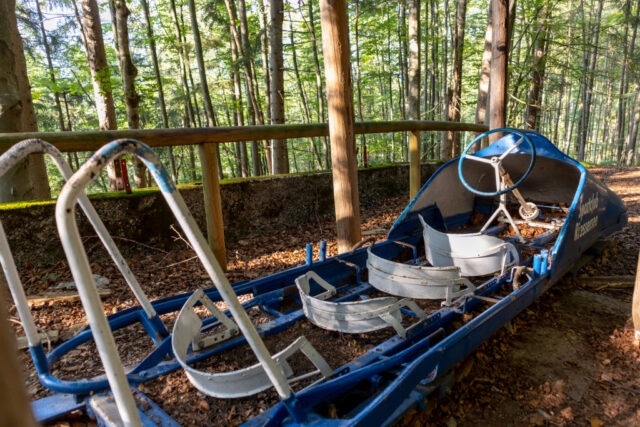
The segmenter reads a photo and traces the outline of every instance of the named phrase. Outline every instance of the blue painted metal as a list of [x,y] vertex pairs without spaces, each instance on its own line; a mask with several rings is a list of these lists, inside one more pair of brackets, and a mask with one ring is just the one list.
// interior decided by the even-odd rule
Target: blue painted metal
[[313,263],[313,245],[311,244],[306,244],[306,265],[309,266]]
[[[511,191],[519,185],[528,177],[532,170],[535,163],[536,155],[536,149],[534,144],[526,133],[514,129],[506,128],[500,128],[485,132],[476,137],[466,148],[460,157],[458,164],[458,175],[463,186],[468,190],[473,193],[484,196],[497,196]],[[497,189],[493,192],[485,192],[477,190],[469,185],[464,178],[463,169],[462,167],[465,159],[470,149],[487,136],[498,132],[503,133],[508,132],[512,135],[519,135],[527,145],[531,158],[528,168],[518,181],[517,181],[512,185],[502,190]],[[483,150],[482,150],[475,155],[478,157],[485,157],[480,154]],[[512,147],[507,147],[501,154],[502,154]]]
[[[554,237],[553,233],[545,233],[523,245],[542,251],[523,263],[537,271],[529,281],[449,335],[445,334],[444,327],[479,304],[478,299],[468,298],[458,307],[442,308],[410,330],[404,340],[396,336],[382,343],[353,361],[337,369],[331,379],[299,393],[286,402],[281,402],[247,423],[251,425],[311,424],[324,425],[349,425],[386,424],[434,390],[441,376],[488,337],[532,302],[564,273],[596,240],[624,226],[626,219],[624,206],[619,198],[598,181],[591,177],[583,166],[563,154],[545,138],[535,133],[527,132],[537,156],[563,161],[579,170],[580,179],[564,224],[550,252],[543,249]],[[281,311],[280,307],[284,298],[295,298],[294,279],[312,270],[334,284],[341,284],[339,301],[352,301],[372,289],[361,277],[366,268],[366,248],[326,259],[326,242],[320,242],[320,260],[263,278],[234,284],[234,290],[239,295],[251,293],[255,297],[243,304],[243,308],[259,307],[273,316],[273,320],[259,326],[258,331],[262,336],[277,334],[304,317],[302,310]],[[431,226],[443,231],[453,229],[469,220],[471,211],[443,218],[436,202],[414,213],[411,209],[438,175],[448,168],[457,166],[458,159],[454,159],[441,167],[426,183],[392,226],[386,241],[375,244],[376,253],[391,260],[407,248],[393,242],[401,241],[417,247],[422,238],[417,216],[419,212]],[[170,337],[156,334],[156,349],[127,374],[130,384],[141,383],[176,370],[179,366],[171,354]],[[46,372],[60,357],[92,338],[91,331],[87,329],[45,356],[43,349],[31,349],[38,373]],[[55,381],[46,375],[39,375],[45,386],[54,390],[80,395],[107,389],[106,379],[100,377],[74,382]],[[366,384],[367,396],[340,420],[327,419],[322,412],[322,405],[329,401],[338,402]],[[133,307],[107,317],[113,331],[141,321],[150,335],[162,330],[159,325],[145,322],[145,316],[140,307]],[[178,311],[191,293],[186,293],[157,300],[151,303],[159,315]],[[236,337],[214,347],[190,356],[189,362],[195,362],[245,343],[244,337]],[[515,135],[508,135],[475,155],[486,157],[502,153],[514,143]],[[482,284],[476,294],[488,296],[512,279],[511,272]],[[57,406],[70,408],[79,403],[61,394]],[[214,287],[205,292],[215,302],[222,300]],[[523,143],[513,153],[531,153],[532,148]],[[474,206],[489,211],[492,206],[479,200]],[[490,228],[489,233],[498,233],[503,227]],[[37,401],[33,406],[40,408],[46,405]],[[206,319],[205,324],[210,324],[216,319]],[[311,252],[307,245],[307,262]]]

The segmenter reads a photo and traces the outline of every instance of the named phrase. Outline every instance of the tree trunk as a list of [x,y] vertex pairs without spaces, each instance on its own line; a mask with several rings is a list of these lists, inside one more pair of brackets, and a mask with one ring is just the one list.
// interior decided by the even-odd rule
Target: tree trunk
[[[0,133],[7,132],[17,132],[38,131],[26,68],[22,42],[18,29],[15,13],[15,4],[13,0],[0,0]],[[48,182],[42,155],[31,155],[2,176],[0,180],[0,203],[36,199],[49,199],[50,195]]]
[[[506,107],[507,101],[506,94],[507,74],[508,52],[507,37],[508,9],[508,0],[492,0],[492,47],[491,70],[490,103],[489,112],[490,116],[489,125],[490,129],[502,128],[506,126]],[[489,136],[489,141],[492,142],[500,138],[500,134],[493,134]]]
[[[264,125],[264,117],[261,106],[258,100],[258,89],[254,64],[251,59],[250,51],[249,34],[245,0],[240,0],[239,17],[243,59],[245,66],[245,70],[248,70],[245,76],[246,84],[246,90],[249,114],[249,124],[253,125],[257,124]],[[259,146],[257,141],[251,141],[252,165],[253,176],[259,176],[263,174]]]
[[[430,75],[431,97],[431,112],[428,118],[434,120],[438,115],[437,108],[440,103],[439,91],[436,84],[439,80],[438,53],[440,44],[436,36],[437,32],[436,29],[438,26],[439,15],[436,6],[436,0],[431,0],[431,38],[433,40],[431,52],[431,70]],[[436,158],[436,153],[440,152],[439,148],[437,147],[439,138],[435,137],[434,132],[430,132],[430,148],[429,152],[431,160],[432,159]]]
[[[139,98],[135,85],[135,78],[137,75],[137,70],[132,60],[129,45],[129,41],[128,26],[127,22],[130,12],[126,4],[126,0],[112,0],[115,11],[115,26],[114,30],[119,68],[121,73],[125,98],[125,102],[128,125],[129,129],[139,129],[140,125],[139,110],[138,112]],[[143,188],[147,186],[146,168],[141,160],[137,156],[133,156],[134,176],[134,180],[137,188]]]
[[[408,95],[408,114],[410,120],[420,120],[420,0],[410,0],[409,7],[409,17],[408,40],[409,48],[408,81],[409,88]],[[414,197],[420,189],[420,144],[418,132],[411,132],[409,136],[408,160],[411,164],[410,183],[410,197]]]
[[[585,151],[587,140],[587,136],[590,119],[590,113],[593,91],[594,76],[597,60],[597,54],[601,14],[603,6],[604,0],[599,0],[596,12],[594,27],[593,26],[590,53],[588,55],[589,49],[585,49],[585,66],[583,78],[583,99],[581,111],[577,142],[578,146],[578,160],[583,161],[585,158]],[[586,43],[586,39],[583,41]]]
[[175,4],[175,0],[170,0],[169,3],[173,20],[176,39],[176,46],[178,54],[180,74],[185,100],[185,105],[188,118],[187,122],[188,126],[197,126],[191,98],[190,89],[187,76],[185,60],[184,61],[185,56],[182,39],[182,32]]
[[[463,58],[464,38],[466,16],[467,0],[459,0],[457,5],[456,28],[456,35],[454,41],[454,52],[453,87],[451,90],[452,95],[447,115],[448,121],[459,122],[461,117],[462,62]],[[460,136],[459,132],[448,131],[446,135],[445,143],[443,144],[441,157],[443,161],[447,161],[459,155],[460,151]]]
[[[309,22],[304,19],[304,15],[301,8],[300,13],[309,31],[311,40],[312,52],[316,81],[316,94],[318,110],[317,109],[318,122],[324,123],[326,120],[324,93],[317,43],[317,38],[315,28],[315,21],[313,11],[313,1],[309,0],[307,2]],[[322,139],[324,147],[325,163],[325,168],[329,170],[331,161],[329,142],[327,137],[323,137]]]
[[[234,122],[235,126],[244,126],[244,119],[242,97],[242,92],[239,72],[238,67],[238,51],[237,46],[231,38],[232,75],[233,85],[234,90],[232,98],[233,100],[235,115],[234,116]],[[246,143],[244,142],[235,142],[238,159],[238,175],[244,177],[249,176]]]
[[[141,4],[144,12],[148,41],[158,93],[158,100],[160,107],[163,128],[169,128],[169,124],[165,100],[163,84],[159,64],[154,34],[150,16],[149,8],[147,0],[141,0]],[[175,163],[175,159],[172,146],[167,147],[171,172],[173,181],[177,183],[178,177]]]
[[201,90],[201,95],[203,99],[204,108],[206,113],[207,127],[213,127],[217,126],[215,113],[212,104],[207,81],[206,72],[203,56],[201,39],[200,34],[195,5],[195,0],[188,0],[190,18],[194,43],[196,58],[197,59]]
[[[492,7],[490,4],[488,12],[487,25],[484,41],[484,47],[481,65],[481,73],[479,81],[478,90],[477,105],[475,117],[475,123],[480,124],[487,124],[487,109],[491,67],[492,45]],[[484,138],[481,144],[481,148],[487,147],[488,139]],[[478,136],[479,132],[475,132],[474,137]]]
[[39,24],[42,36],[42,42],[44,46],[51,83],[54,88],[54,98],[59,122],[60,130],[65,132],[65,122],[61,104],[59,91],[57,90],[55,74],[51,55],[51,51],[44,25],[44,21],[39,2],[41,0],[36,0],[35,3],[38,16]]
[[527,129],[538,130],[539,128],[537,118],[540,107],[540,97],[544,81],[544,77],[546,61],[547,31],[547,21],[548,7],[545,2],[540,20],[538,22],[538,29],[534,46],[534,61],[531,76],[531,81],[530,88],[525,116],[525,126]]
[[[106,58],[98,5],[96,0],[82,0],[82,21],[84,26],[86,39],[86,51],[88,63],[92,78],[95,102],[98,115],[100,130],[117,130],[117,125],[114,102],[111,89],[110,70]],[[117,179],[121,176],[119,160],[114,160],[108,167],[108,180],[110,191],[118,191]]]
[[[266,122],[271,124],[271,82],[269,70],[269,56],[270,58],[268,42],[270,38],[269,33],[269,29],[267,15],[264,5],[263,0],[258,0],[260,15],[260,23],[261,33],[260,37],[261,43],[261,53],[263,72],[263,78],[265,89]],[[270,141],[267,140],[263,142],[264,146],[265,154],[267,165],[267,173],[269,173],[273,170],[272,163]]]
[[408,31],[409,47],[408,80],[408,118],[411,120],[420,120],[420,19],[419,15],[420,11],[420,0],[410,0],[409,7],[409,26]]
[[[390,68],[392,63],[391,52],[391,28],[390,24],[391,20],[390,15],[390,8],[388,0],[384,3],[386,4],[387,24],[386,23],[387,31],[387,63]],[[394,116],[393,112],[395,109],[393,101],[393,74],[390,70],[386,73],[388,77],[388,93],[389,97],[388,112],[388,120],[393,120]],[[395,162],[395,134],[392,132],[391,137],[392,141],[391,148],[391,162]],[[383,68],[384,71],[384,65]]]
[[[271,26],[270,39],[271,43],[270,60],[271,94],[271,116],[272,124],[285,124],[284,101],[284,85],[283,72],[284,68],[282,44],[283,12],[283,0],[271,0],[270,17],[271,15]],[[285,140],[272,140],[272,160],[273,174],[285,174],[289,172],[289,168],[287,158],[287,148]]]
[[625,158],[625,166],[634,166],[636,157],[636,144],[640,118],[640,86],[636,86],[636,92],[634,106],[629,125],[629,130],[627,136],[627,140]]
[[[629,132],[627,135],[627,154],[626,159],[622,159],[629,165],[633,162],[634,153],[635,149],[630,152],[628,151],[631,143],[637,138],[637,129],[638,125],[637,120],[634,122],[635,107],[631,106],[629,114]],[[640,20],[640,0],[639,0],[636,9],[636,13],[632,23],[633,29],[629,52],[632,54],[635,50],[635,45],[637,33],[638,23]],[[625,93],[627,93],[629,81],[626,78],[625,85]],[[636,135],[632,135],[634,128],[634,124],[635,122]],[[623,67],[630,67],[626,60]],[[621,135],[624,139],[624,130]],[[638,97],[636,93],[636,106]],[[633,142],[634,148],[635,146],[635,142]]]
[[[290,39],[292,58],[296,83],[300,97],[300,101],[304,115],[304,119],[305,123],[311,123],[311,113],[308,105],[307,98],[302,82],[298,64],[296,47],[294,37],[294,32],[290,10],[289,9],[290,35]],[[313,138],[309,138],[310,146],[318,164],[320,171],[323,167],[321,158]]]
[[324,60],[327,89],[329,133],[332,147],[333,183],[337,231],[338,251],[342,253],[350,249],[352,245],[360,241],[360,212],[358,194],[358,183],[354,128],[353,93],[350,66],[350,54],[346,4],[344,0],[321,0],[320,4]]
[[[361,79],[360,53],[359,42],[359,0],[356,0],[355,5],[356,9],[356,13],[354,27],[356,58],[356,74],[355,72],[358,106],[358,115],[359,121],[363,121],[362,106]],[[361,147],[361,155],[363,168],[368,166],[366,139],[365,133],[360,135]]]
[[[629,49],[628,36],[630,24],[630,19],[626,19],[625,31],[622,43],[623,47],[623,59],[618,98],[617,136],[616,147],[616,160],[620,165],[622,162],[624,143],[624,137],[626,125],[625,96],[628,90],[628,69],[629,55],[633,52],[633,48]],[[623,16],[627,17],[631,16],[631,0],[627,0],[625,3]],[[640,14],[640,7],[638,7],[638,11]]]

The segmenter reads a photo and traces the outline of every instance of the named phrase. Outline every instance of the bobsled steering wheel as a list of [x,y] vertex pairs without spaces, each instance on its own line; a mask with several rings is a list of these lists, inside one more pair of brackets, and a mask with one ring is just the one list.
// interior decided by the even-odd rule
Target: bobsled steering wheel
[[[458,165],[458,175],[464,187],[473,193],[484,196],[497,196],[514,190],[528,177],[531,172],[535,162],[536,156],[535,146],[527,134],[517,130],[506,128],[501,128],[488,131],[483,133],[474,139],[465,149],[460,158]],[[501,173],[500,177],[506,173],[502,165],[502,161],[524,142],[531,149],[531,159],[528,167],[526,171],[516,183],[512,183],[510,179],[507,188],[501,188],[498,184],[495,192],[486,192],[475,189],[465,180],[462,167],[463,162],[467,159],[491,165]],[[499,155],[491,157],[490,159],[469,154],[470,149],[478,143],[484,138],[491,134],[499,132],[515,134],[521,138],[518,141]]]
[[[484,232],[497,216],[501,212],[505,215],[508,221],[512,226],[521,240],[523,240],[514,222],[506,208],[506,193],[511,191],[520,204],[519,213],[523,220],[527,221],[535,219],[539,214],[539,210],[535,204],[525,200],[517,188],[530,174],[533,168],[536,158],[536,153],[535,146],[527,134],[517,130],[508,128],[500,128],[491,130],[483,133],[474,139],[466,148],[462,154],[458,163],[458,174],[461,182],[466,189],[475,194],[483,196],[500,196],[500,205],[480,231]],[[481,191],[471,186],[464,177],[462,164],[466,159],[478,162],[488,164],[494,169],[495,173],[496,191],[491,192]],[[500,154],[487,158],[469,154],[470,149],[484,138],[491,134],[499,132],[513,134],[519,136],[518,140]],[[512,153],[524,142],[529,148],[531,159],[527,169],[523,175],[514,183],[503,166],[503,160]]]

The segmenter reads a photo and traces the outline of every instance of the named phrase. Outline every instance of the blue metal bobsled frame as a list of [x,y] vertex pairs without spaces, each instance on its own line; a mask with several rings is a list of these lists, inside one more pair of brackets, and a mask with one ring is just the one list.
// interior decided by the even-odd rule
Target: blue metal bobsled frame
[[[621,200],[588,172],[580,163],[563,154],[548,139],[528,131],[527,136],[534,142],[537,155],[562,161],[576,167],[580,174],[579,183],[564,224],[551,251],[542,250],[529,261],[533,267],[533,277],[508,295],[447,336],[443,328],[452,320],[474,308],[481,300],[468,297],[461,306],[453,309],[445,307],[429,316],[422,331],[411,331],[420,337],[415,344],[394,353],[378,347],[338,371],[333,378],[295,396],[307,417],[303,422],[290,419],[282,404],[278,404],[246,423],[250,426],[293,425],[388,425],[414,405],[423,405],[423,400],[434,391],[447,372],[506,323],[522,311],[565,274],[577,259],[598,240],[622,228],[627,223],[626,210]],[[444,165],[431,177],[393,225],[388,240],[397,239],[415,229],[416,214],[409,215],[411,208],[438,175],[449,166],[456,166],[459,159],[453,159]],[[322,405],[330,401],[338,402],[356,387],[367,390],[370,395],[341,419],[330,419],[322,415]],[[488,147],[476,153],[476,156],[488,157],[498,155],[514,144],[515,135],[508,135]],[[487,296],[514,278],[504,275],[483,284],[475,293],[480,296]],[[513,153],[530,154],[526,147],[520,147]]]
[[[579,183],[570,207],[567,218],[550,252],[543,251],[528,262],[534,266],[534,275],[529,281],[449,335],[444,332],[445,326],[480,303],[478,298],[466,298],[458,307],[441,309],[413,328],[404,340],[396,336],[379,345],[352,362],[337,369],[332,378],[309,389],[296,394],[249,421],[248,425],[310,424],[343,425],[391,422],[430,393],[444,374],[502,326],[530,304],[564,274],[580,255],[599,239],[621,228],[626,222],[625,210],[619,198],[589,174],[582,165],[562,153],[545,138],[529,131],[526,135],[534,142],[537,156],[552,158],[574,166],[580,173]],[[262,279],[234,284],[234,291],[239,295],[253,293],[254,298],[242,305],[245,309],[256,306],[274,316],[273,320],[259,327],[258,331],[263,337],[280,332],[304,317],[301,309],[281,313],[278,308],[285,297],[296,298],[294,280],[311,269],[333,284],[343,284],[338,290],[348,291],[340,300],[351,300],[370,290],[370,286],[361,280],[361,274],[366,268],[366,248],[361,248],[350,254],[344,254],[323,261],[294,268]],[[395,222],[386,241],[375,245],[376,253],[390,259],[400,254],[405,248],[394,243],[400,241],[416,246],[421,239],[416,212],[410,214],[411,208],[440,172],[450,166],[457,166],[458,159],[454,159],[441,167],[428,181]],[[131,384],[140,383],[178,369],[176,360],[163,360],[170,352],[170,338],[164,338],[153,352],[126,375]],[[336,399],[365,383],[370,396],[340,420],[323,418],[321,407],[325,401]],[[108,316],[110,328],[114,330],[139,322],[144,323],[144,314],[138,306]],[[186,293],[154,301],[152,305],[159,315],[179,310],[191,293]],[[246,342],[243,337],[236,337],[208,350],[192,355],[190,363],[224,351]],[[445,224],[453,227],[458,219],[438,217],[437,207],[430,206],[419,211],[429,223],[440,228]],[[475,155],[486,157],[498,154],[514,144],[514,136],[508,135]],[[474,293],[479,296],[488,296],[513,278],[505,275],[486,282]],[[66,343],[68,350],[57,349],[63,354],[91,338],[91,330],[86,330]],[[220,295],[214,288],[205,292],[214,301],[221,301]],[[45,399],[56,399],[77,402],[68,395],[58,394]],[[50,419],[71,409],[69,404],[44,419]],[[541,249],[545,242],[542,237],[531,246]],[[520,146],[514,153],[528,154],[527,147]],[[296,420],[291,419],[292,407],[296,409]],[[76,395],[82,395],[83,390],[79,388]],[[598,205],[595,210],[587,212],[594,205]],[[596,198],[596,203],[586,203]],[[343,285],[355,281],[355,285]]]

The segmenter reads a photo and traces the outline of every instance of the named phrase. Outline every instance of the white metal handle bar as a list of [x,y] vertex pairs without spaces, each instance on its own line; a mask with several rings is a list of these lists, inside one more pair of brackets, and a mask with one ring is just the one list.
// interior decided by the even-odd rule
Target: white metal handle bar
[[153,176],[170,208],[199,258],[203,266],[213,281],[235,320],[282,399],[290,397],[291,389],[282,373],[277,367],[266,347],[237,298],[230,284],[173,182],[159,159],[149,147],[137,140],[123,139],[109,143],[96,152],[71,178],[62,189],[56,208],[56,219],[59,233],[83,304],[110,384],[120,411],[130,418],[137,415],[133,400],[116,347],[91,274],[87,257],[81,242],[75,219],[74,210],[78,197],[108,163],[118,156],[128,153],[134,154],[143,161]]
[[[31,312],[15,264],[4,230],[0,221],[0,259],[18,314],[23,325],[29,346],[33,347],[39,345],[41,341],[40,337],[37,333]],[[155,317],[156,313],[150,302],[142,290],[138,282],[126,263],[123,257],[91,203],[83,192],[79,197],[79,203],[103,244],[110,255],[149,318]],[[29,139],[17,143],[0,156],[0,177],[30,154],[47,154],[54,163],[65,180],[69,179],[73,173],[61,152],[54,146],[40,139]]]

